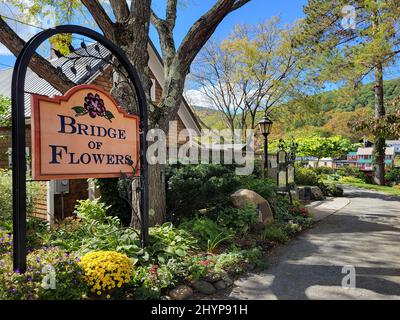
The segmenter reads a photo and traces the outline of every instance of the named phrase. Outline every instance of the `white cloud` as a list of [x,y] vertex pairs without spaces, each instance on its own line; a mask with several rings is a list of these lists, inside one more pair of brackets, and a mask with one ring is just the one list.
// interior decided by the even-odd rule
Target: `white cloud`
[[194,106],[198,106],[211,108],[215,108],[215,106],[210,98],[207,97],[201,90],[195,89],[189,89],[191,90],[186,90],[184,94],[185,98],[188,102],[190,104]]
[[13,54],[2,44],[0,44],[0,56],[9,56]]

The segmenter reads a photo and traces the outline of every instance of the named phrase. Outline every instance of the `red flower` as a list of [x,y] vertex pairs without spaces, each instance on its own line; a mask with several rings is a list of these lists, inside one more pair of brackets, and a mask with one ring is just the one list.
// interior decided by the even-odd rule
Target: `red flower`
[[307,216],[309,212],[307,208],[301,208],[301,213],[305,216]]
[[149,268],[149,272],[152,274],[156,274],[159,267],[158,265],[153,265]]
[[206,260],[202,260],[204,261],[199,261],[199,265],[204,266],[206,267],[210,265],[210,261]]

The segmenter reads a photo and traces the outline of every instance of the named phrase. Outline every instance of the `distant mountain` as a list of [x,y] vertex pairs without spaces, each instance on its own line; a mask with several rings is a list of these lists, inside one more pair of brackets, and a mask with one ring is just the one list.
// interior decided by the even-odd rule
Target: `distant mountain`
[[206,127],[214,129],[224,129],[225,127],[223,119],[223,114],[218,110],[206,107],[198,106],[192,106],[193,109],[199,119]]
[[[357,90],[355,96],[350,98],[346,97],[349,93],[342,89],[335,90],[326,92],[319,94],[324,100],[321,106],[321,111],[327,111],[339,108],[345,111],[353,111],[357,108],[361,107],[365,107],[374,108],[375,98],[374,85],[372,82],[367,84],[363,85]],[[400,77],[395,79],[389,80],[384,81],[384,93],[385,103],[389,103],[399,97],[400,97]],[[390,105],[386,106],[390,109]]]
[[[304,98],[296,99],[290,101],[283,105],[275,107],[271,115],[274,121],[273,132],[270,138],[277,139],[293,135],[306,136],[312,133],[323,135],[341,135],[356,141],[369,133],[367,132],[354,132],[349,128],[348,123],[356,119],[363,119],[372,114],[375,102],[374,83],[369,83],[362,86],[356,90],[341,89],[324,92]],[[222,112],[215,109],[199,106],[194,106],[193,109],[200,119],[207,127],[218,130],[226,128]],[[384,81],[384,91],[385,105],[388,112],[393,111],[394,106],[393,102],[400,99],[400,78]],[[259,115],[260,119],[263,113],[261,111]]]

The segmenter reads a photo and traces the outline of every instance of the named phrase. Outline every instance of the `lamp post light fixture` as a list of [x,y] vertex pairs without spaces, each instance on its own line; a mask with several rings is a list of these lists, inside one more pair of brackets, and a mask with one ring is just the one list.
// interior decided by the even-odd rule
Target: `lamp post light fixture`
[[292,138],[290,148],[290,158],[293,163],[295,162],[297,157],[297,153],[298,143],[295,142],[294,138]]
[[268,158],[268,135],[271,133],[272,127],[273,122],[265,115],[259,122],[258,124],[261,132],[264,137],[264,167],[266,171],[268,178],[268,171],[269,167]]

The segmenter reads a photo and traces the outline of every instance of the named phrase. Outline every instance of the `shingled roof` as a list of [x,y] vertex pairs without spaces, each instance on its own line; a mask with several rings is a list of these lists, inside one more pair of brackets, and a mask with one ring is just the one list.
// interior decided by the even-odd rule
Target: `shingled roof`
[[[56,59],[50,61],[53,66],[62,68],[63,72],[69,79],[77,84],[85,83],[89,78],[94,77],[100,70],[98,69],[106,64],[106,62],[96,57],[106,57],[110,55],[110,53],[104,46],[93,44],[92,45],[88,45],[86,49],[81,48],[75,52],[67,56]],[[48,96],[60,95],[62,94],[48,82],[29,69],[28,68],[25,84],[25,115],[28,119],[31,114],[30,94],[38,94]],[[0,95],[11,97],[11,87],[13,71],[13,68],[9,68],[0,71]],[[76,75],[70,68],[74,66],[76,70]],[[90,71],[86,68],[87,65],[92,66]]]

